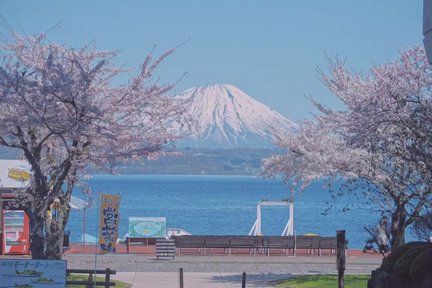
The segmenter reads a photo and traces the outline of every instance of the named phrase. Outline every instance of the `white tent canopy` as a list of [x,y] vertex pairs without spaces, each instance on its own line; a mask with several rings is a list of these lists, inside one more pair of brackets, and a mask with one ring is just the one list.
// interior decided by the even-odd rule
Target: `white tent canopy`
[[96,238],[88,234],[86,234],[86,208],[90,207],[89,206],[89,203],[79,198],[72,196],[71,197],[69,204],[71,208],[72,209],[79,210],[83,210],[83,234],[82,234],[80,242],[84,245],[85,244],[94,243],[98,242]]
[[89,234],[85,233],[81,235],[81,238],[79,242],[85,244],[94,244],[98,242],[98,238],[95,237]]
[[72,209],[78,210],[82,210],[88,207],[89,205],[89,203],[79,198],[72,196],[71,197],[69,204]]

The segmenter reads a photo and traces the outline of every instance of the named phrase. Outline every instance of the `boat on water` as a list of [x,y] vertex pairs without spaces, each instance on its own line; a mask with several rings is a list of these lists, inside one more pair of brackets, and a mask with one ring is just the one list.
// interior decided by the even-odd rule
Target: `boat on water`
[[171,238],[173,236],[179,236],[192,235],[192,234],[185,230],[180,228],[167,228],[167,237]]

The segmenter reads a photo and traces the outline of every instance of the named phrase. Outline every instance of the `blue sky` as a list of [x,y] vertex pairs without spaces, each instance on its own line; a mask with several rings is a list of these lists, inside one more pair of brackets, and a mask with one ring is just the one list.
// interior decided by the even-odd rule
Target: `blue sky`
[[61,26],[48,34],[50,40],[75,48],[85,45],[94,40],[96,47],[102,50],[119,50],[118,63],[135,69],[156,43],[156,53],[162,53],[190,38],[189,42],[181,47],[160,66],[157,73],[163,82],[177,81],[186,71],[188,75],[176,86],[176,93],[189,88],[209,84],[227,83],[235,85],[253,97],[276,110],[288,118],[297,122],[308,117],[315,110],[304,95],[309,95],[330,106],[337,104],[317,77],[316,67],[326,69],[326,55],[346,59],[348,67],[355,71],[365,70],[373,64],[379,64],[395,59],[400,51],[415,45],[422,45],[422,0],[278,0],[259,1],[221,0],[215,1],[194,0],[112,1],[106,0],[34,1],[2,0],[0,13],[6,22],[19,32],[31,35],[48,30],[61,20]]

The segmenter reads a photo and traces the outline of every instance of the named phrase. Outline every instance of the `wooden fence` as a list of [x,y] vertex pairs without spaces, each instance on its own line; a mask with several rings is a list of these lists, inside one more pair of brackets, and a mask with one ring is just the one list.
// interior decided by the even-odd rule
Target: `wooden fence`
[[[67,269],[67,275],[74,274],[87,274],[88,276],[88,280],[75,280],[67,281],[66,284],[69,285],[80,285],[88,287],[103,286],[107,288],[111,287],[116,285],[115,282],[110,281],[110,275],[116,274],[116,271],[109,268],[104,269],[106,270],[78,269]],[[104,274],[105,276],[105,281],[95,281],[95,279],[93,279],[93,274],[95,278],[97,274]]]

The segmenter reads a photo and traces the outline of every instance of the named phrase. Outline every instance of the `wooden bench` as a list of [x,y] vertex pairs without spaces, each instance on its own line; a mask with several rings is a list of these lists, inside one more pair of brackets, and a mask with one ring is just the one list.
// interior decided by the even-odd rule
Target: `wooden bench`
[[180,256],[181,254],[181,248],[198,248],[200,252],[203,251],[206,253],[206,248],[219,248],[228,249],[228,254],[231,254],[232,249],[240,248],[249,249],[249,252],[255,251],[255,249],[262,247],[262,237],[256,236],[218,236],[196,235],[188,235],[184,236],[179,236],[175,237],[176,246]]
[[307,249],[310,254],[314,254],[315,249],[316,250],[319,250],[319,244],[321,237],[319,236],[309,236],[299,235],[301,236],[296,236],[296,238],[295,242],[296,246],[295,249]]
[[[98,286],[103,286],[107,288],[112,286],[116,286],[115,282],[110,281],[110,275],[116,274],[116,271],[109,268],[104,269],[106,270],[78,269],[67,269],[67,275],[74,274],[87,274],[88,276],[88,280],[81,280],[83,281],[75,280],[67,280],[66,283],[68,285],[79,285],[91,287]],[[105,281],[93,281],[93,274],[105,274]]]
[[262,237],[260,236],[229,236],[230,241],[229,244],[229,254],[231,254],[232,249],[237,249],[235,248],[242,249],[248,249],[250,254],[252,251],[255,256],[257,250],[261,248],[262,248]]
[[319,251],[317,254],[321,256],[323,249],[329,249],[332,254],[336,247],[336,237],[327,237],[303,235],[297,236],[217,236],[195,235],[189,235],[185,236],[179,236],[175,237],[176,246],[180,256],[182,248],[196,248],[205,253],[207,248],[211,250],[213,248],[223,248],[225,253],[227,249],[229,255],[235,249],[248,249],[250,253],[256,254],[256,251],[261,251],[270,256],[270,249],[283,249],[286,255],[291,250],[294,256],[296,254],[297,249],[304,249],[313,255],[315,251]]
[[134,246],[133,242],[134,243],[139,243],[142,245],[149,246],[147,245],[152,245],[156,244],[156,238],[140,237],[126,237],[126,246],[127,254],[130,254],[131,249],[131,246]]
[[160,238],[156,239],[156,255],[157,259],[164,258],[170,258],[174,259],[176,252],[176,247],[175,240],[173,239],[169,239]]
[[207,236],[204,245],[204,254],[206,254],[206,249],[210,249],[210,252],[212,248],[220,248],[224,249],[224,253],[226,254],[228,249],[230,245],[230,238],[227,236]]
[[198,235],[187,235],[183,236],[177,236],[173,239],[175,239],[175,244],[179,255],[181,255],[181,249],[184,248],[196,248],[201,252],[205,247],[205,241],[207,237],[208,236]]
[[[318,251],[318,255],[321,256],[322,254],[322,250],[324,249],[328,249],[332,254],[336,251],[337,245],[336,237],[332,237],[324,236],[326,237],[316,236],[306,236],[302,235],[296,237],[296,249],[307,249],[313,255],[314,251]],[[346,244],[348,244],[348,240],[346,240]],[[345,250],[346,254],[347,250]]]
[[283,249],[286,255],[288,251],[292,251],[293,255],[295,254],[295,237],[293,236],[263,236],[263,248],[267,255],[270,255],[270,249]]
[[337,245],[336,237],[320,237],[319,248],[319,254],[321,257],[322,251],[322,249],[327,249],[331,251],[329,252],[333,254],[336,251]]

